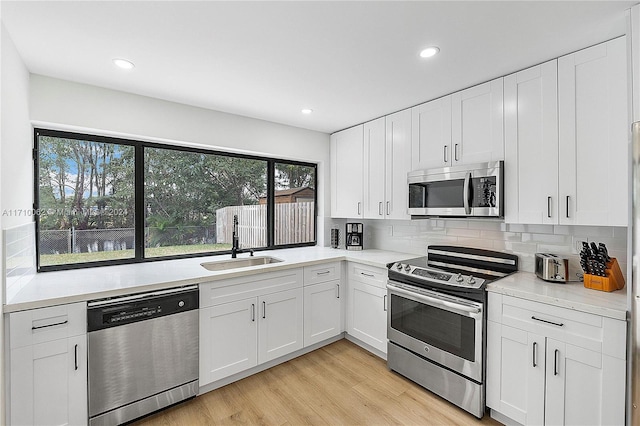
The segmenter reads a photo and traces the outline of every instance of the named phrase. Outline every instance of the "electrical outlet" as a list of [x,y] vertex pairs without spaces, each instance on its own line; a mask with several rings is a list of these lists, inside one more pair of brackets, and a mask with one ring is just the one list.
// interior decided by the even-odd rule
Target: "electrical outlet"
[[582,250],[583,242],[588,242],[588,238],[575,238],[574,241],[574,253],[580,253]]

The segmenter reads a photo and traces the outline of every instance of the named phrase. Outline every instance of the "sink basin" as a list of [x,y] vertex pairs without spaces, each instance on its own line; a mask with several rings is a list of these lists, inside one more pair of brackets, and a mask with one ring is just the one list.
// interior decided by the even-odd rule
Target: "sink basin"
[[248,257],[224,260],[201,263],[202,267],[210,271],[218,271],[255,266],[281,262],[284,260],[269,256],[255,256],[253,257]]

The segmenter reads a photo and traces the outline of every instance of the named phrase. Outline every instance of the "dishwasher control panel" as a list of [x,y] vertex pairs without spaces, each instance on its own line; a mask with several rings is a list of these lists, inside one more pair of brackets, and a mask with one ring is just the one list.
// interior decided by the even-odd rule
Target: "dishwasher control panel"
[[199,295],[197,286],[191,286],[180,288],[99,300],[89,302],[87,312],[87,331],[90,332],[113,327],[193,310],[199,308]]

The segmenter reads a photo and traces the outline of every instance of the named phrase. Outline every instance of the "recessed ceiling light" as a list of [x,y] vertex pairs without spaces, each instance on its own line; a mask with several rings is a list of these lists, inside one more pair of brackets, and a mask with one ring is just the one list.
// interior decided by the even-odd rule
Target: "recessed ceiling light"
[[437,46],[431,46],[424,49],[420,52],[420,57],[424,58],[428,58],[433,56],[437,54],[440,50]]
[[312,109],[306,108],[301,110],[302,113],[307,115],[312,113],[313,111]]
[[117,58],[113,59],[113,63],[118,67],[122,69],[129,70],[134,68],[135,66],[132,62],[125,59]]

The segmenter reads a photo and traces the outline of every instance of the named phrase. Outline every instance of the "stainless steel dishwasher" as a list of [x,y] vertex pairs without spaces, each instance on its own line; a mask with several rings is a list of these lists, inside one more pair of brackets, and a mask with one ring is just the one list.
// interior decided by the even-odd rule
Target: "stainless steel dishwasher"
[[113,425],[127,422],[196,395],[198,390],[199,360],[198,356],[199,340],[198,289],[196,285],[141,294],[93,301],[88,303],[87,317],[88,345],[89,421],[90,425]]

